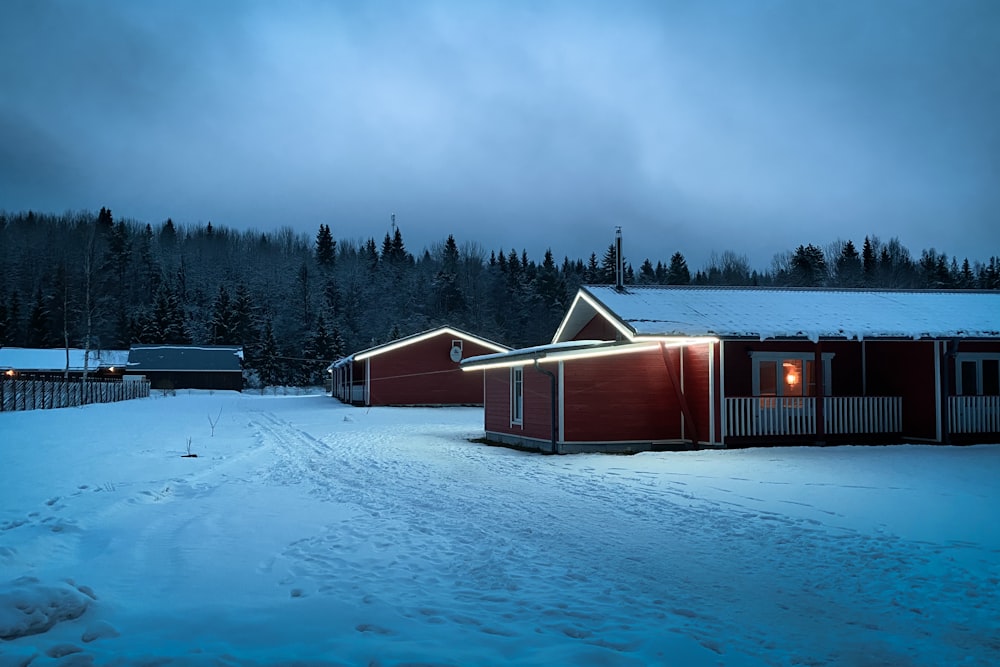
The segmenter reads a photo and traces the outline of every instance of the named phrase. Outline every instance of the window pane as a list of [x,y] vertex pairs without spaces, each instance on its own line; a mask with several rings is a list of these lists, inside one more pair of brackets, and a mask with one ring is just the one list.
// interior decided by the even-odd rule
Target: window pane
[[1000,395],[1000,360],[992,359],[987,359],[982,361],[983,383],[983,394],[993,396]]
[[759,372],[760,396],[777,396],[777,366],[776,362],[770,361],[761,361],[759,367]]
[[523,410],[523,370],[520,368],[513,368],[511,375],[511,420],[514,422],[521,422]]
[[787,359],[782,362],[782,395],[787,396],[803,396],[803,360]]
[[805,362],[804,374],[805,380],[803,385],[806,390],[806,395],[811,396],[816,396],[816,379],[814,371],[814,362],[810,360]]
[[963,361],[961,364],[961,395],[973,396],[978,394],[977,371],[977,363],[974,361]]

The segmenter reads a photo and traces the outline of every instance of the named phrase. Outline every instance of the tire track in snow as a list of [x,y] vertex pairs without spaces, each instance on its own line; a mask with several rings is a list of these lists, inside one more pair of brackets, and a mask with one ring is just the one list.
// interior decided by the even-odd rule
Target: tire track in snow
[[[633,624],[633,600],[646,591],[636,591],[633,583],[609,574],[607,562],[594,563],[593,554],[621,550],[621,535],[603,530],[582,533],[569,519],[577,510],[565,489],[538,485],[534,468],[540,461],[523,459],[521,468],[501,474],[483,467],[483,458],[466,456],[469,449],[478,449],[446,433],[441,439],[448,457],[430,462],[406,450],[407,429],[396,427],[378,433],[344,434],[318,439],[271,415],[260,415],[259,424],[284,452],[279,479],[309,480],[316,485],[315,492],[331,500],[356,503],[364,509],[362,517],[331,526],[328,533],[299,541],[284,555],[298,560],[295,575],[317,580],[320,592],[354,593],[366,604],[382,598],[429,623],[452,622],[479,627],[484,633],[502,636],[511,634],[503,619],[533,615],[540,631],[556,633],[601,646],[609,624],[618,627]],[[622,613],[612,619],[587,612],[594,599],[615,599]],[[662,620],[685,600],[669,593],[653,615]],[[641,642],[645,627],[637,629],[635,643]],[[445,585],[447,600],[435,603]],[[631,650],[627,641],[614,650]],[[591,501],[578,511],[593,511]],[[539,552],[537,545],[540,538],[546,546]],[[620,562],[611,567],[622,573]],[[686,625],[692,618],[680,616]]]
[[[388,425],[365,430],[350,424],[318,438],[273,414],[261,412],[255,422],[280,455],[269,475],[273,483],[310,484],[312,494],[326,501],[351,504],[361,511],[293,544],[282,555],[291,566],[290,587],[355,600],[361,605],[387,605],[419,623],[454,623],[497,638],[517,636],[529,618],[538,632],[556,634],[628,654],[665,633],[683,633],[715,651],[766,655],[775,642],[804,647],[800,659],[817,664],[872,662],[924,664],[920,648],[944,643],[944,654],[993,641],[975,634],[998,606],[996,592],[978,587],[983,578],[954,562],[944,574],[928,571],[941,560],[932,553],[914,561],[922,549],[891,535],[863,534],[764,509],[749,495],[715,500],[697,496],[683,478],[631,468],[599,470],[582,468],[578,458],[545,457],[464,443],[462,429],[444,426],[429,435],[428,426]],[[910,648],[884,645],[884,636],[911,637]],[[596,600],[601,608],[621,611],[600,616],[589,611]],[[960,618],[946,618],[944,610],[967,609]]]
[[[890,534],[864,534],[753,507],[749,497],[733,501],[698,498],[665,476],[640,470],[609,471],[603,475],[582,475],[576,462],[562,467],[559,459],[532,460],[538,478],[563,487],[570,496],[588,494],[614,507],[621,522],[651,533],[650,548],[637,557],[622,559],[621,568],[630,572],[629,582],[646,582],[647,588],[669,580],[692,592],[688,606],[673,609],[676,615],[692,617],[691,635],[698,638],[746,636],[748,624],[764,647],[778,624],[801,646],[817,645],[816,638],[828,638],[806,659],[842,663],[868,660],[885,635],[914,638],[905,657],[886,647],[886,664],[902,660],[921,665],[919,643],[945,636],[958,657],[966,646],[982,649],[999,643],[996,638],[977,636],[974,628],[996,626],[1000,604],[996,586],[982,585],[998,579],[997,559],[981,553],[985,574],[968,570],[953,558],[941,558],[940,547],[922,548]],[[859,647],[841,641],[837,627],[847,634],[867,636],[871,641]],[[497,474],[516,474],[520,471],[502,469],[517,459],[498,457],[490,462]],[[721,606],[726,613],[711,610]],[[955,608],[964,610],[955,618]],[[948,566],[941,572],[942,559]]]

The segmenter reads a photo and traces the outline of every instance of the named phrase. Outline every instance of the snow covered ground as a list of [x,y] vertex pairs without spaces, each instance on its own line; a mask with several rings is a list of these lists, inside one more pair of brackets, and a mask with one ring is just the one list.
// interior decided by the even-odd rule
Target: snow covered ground
[[[483,430],[479,409],[362,409],[345,407],[326,396],[262,396],[219,392],[182,394],[73,409],[0,414],[0,665],[154,664],[183,665],[331,664],[336,665],[992,665],[1000,660],[1000,446],[801,448],[549,457],[471,443]],[[189,437],[195,458],[183,458]]]

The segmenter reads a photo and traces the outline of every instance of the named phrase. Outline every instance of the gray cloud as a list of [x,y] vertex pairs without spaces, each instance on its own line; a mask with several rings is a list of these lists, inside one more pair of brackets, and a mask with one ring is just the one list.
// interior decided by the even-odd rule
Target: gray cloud
[[1000,8],[991,2],[707,2],[545,3],[377,2],[348,6],[320,2],[250,3],[15,2],[0,6],[0,208],[59,211],[108,205],[118,214],[153,222],[165,219],[264,228],[293,224],[311,234],[322,221],[343,237],[381,236],[394,212],[413,250],[452,234],[490,247],[525,248],[536,257],[547,247],[576,258],[607,247],[614,225],[623,225],[634,262],[682,251],[697,268],[713,250],[746,253],[762,269],[775,253],[802,243],[897,236],[915,252],[927,246],[979,260],[999,252],[1000,58]]

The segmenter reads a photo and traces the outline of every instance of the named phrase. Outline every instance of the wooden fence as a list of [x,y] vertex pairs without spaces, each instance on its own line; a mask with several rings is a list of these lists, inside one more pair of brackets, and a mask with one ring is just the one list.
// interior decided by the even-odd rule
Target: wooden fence
[[21,380],[3,377],[0,381],[0,412],[8,411],[44,409],[71,407],[94,403],[106,403],[148,397],[150,393],[150,381],[143,379],[124,381],[120,379],[104,378],[88,379],[85,385],[81,380]]

